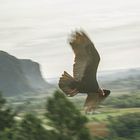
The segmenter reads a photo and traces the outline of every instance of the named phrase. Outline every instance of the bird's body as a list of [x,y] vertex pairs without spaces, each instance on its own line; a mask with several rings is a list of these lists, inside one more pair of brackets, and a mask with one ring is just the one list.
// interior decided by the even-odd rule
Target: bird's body
[[85,110],[91,111],[95,109],[97,105],[98,104],[110,94],[110,91],[108,90],[101,90],[101,89],[98,84],[96,76],[98,66],[100,59],[100,57],[94,45],[84,32],[75,32],[71,37],[70,44],[74,52],[75,56],[75,62],[73,66],[73,77],[66,72],[64,70],[64,73],[60,79],[59,82],[59,86],[65,94],[69,96],[73,96],[77,94],[78,93],[87,93],[88,95],[87,99],[86,100],[85,106],[87,109]]

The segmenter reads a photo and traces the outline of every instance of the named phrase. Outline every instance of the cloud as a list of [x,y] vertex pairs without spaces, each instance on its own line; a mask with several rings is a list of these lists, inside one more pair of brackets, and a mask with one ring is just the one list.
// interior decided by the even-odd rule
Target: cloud
[[0,49],[8,52],[20,58],[29,58],[34,60],[40,63],[45,77],[52,77],[59,76],[65,69],[72,74],[73,57],[73,53],[67,41],[69,33],[76,28],[83,28],[89,35],[92,40],[99,51],[101,55],[102,59],[100,66],[100,70],[111,69],[116,69],[124,67],[136,67],[140,66],[138,60],[140,60],[139,53],[138,55],[140,43],[139,44],[140,28],[140,10],[139,6],[140,2],[139,0],[135,0],[135,2],[128,0],[117,0],[119,1],[113,0],[85,0],[87,1],[81,0],[58,0],[60,1],[52,0],[11,0],[0,0]]

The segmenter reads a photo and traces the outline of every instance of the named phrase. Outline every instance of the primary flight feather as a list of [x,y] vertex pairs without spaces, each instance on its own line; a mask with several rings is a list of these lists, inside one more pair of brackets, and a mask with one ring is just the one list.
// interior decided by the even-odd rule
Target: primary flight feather
[[94,111],[98,104],[106,98],[110,93],[110,91],[108,90],[103,89],[103,91],[99,86],[96,76],[98,65],[100,61],[100,57],[94,45],[88,37],[83,31],[77,32],[76,30],[71,36],[71,38],[69,42],[71,46],[73,51],[74,51],[75,57],[73,68],[73,77],[66,72],[64,70],[64,74],[60,78],[59,82],[59,86],[64,93],[69,96],[73,96],[77,94],[78,93],[87,93],[87,95],[88,95],[86,100],[85,105],[86,112],[89,112]]

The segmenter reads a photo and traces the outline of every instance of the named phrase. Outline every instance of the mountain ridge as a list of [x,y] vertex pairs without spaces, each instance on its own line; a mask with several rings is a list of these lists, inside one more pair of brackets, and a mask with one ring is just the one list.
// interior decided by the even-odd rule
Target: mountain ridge
[[53,86],[47,82],[46,82],[42,76],[40,69],[40,65],[36,62],[33,61],[29,59],[19,59],[14,56],[13,56],[6,52],[2,51],[0,51],[0,90],[4,96],[9,96],[18,95],[26,93],[33,93],[48,92]]

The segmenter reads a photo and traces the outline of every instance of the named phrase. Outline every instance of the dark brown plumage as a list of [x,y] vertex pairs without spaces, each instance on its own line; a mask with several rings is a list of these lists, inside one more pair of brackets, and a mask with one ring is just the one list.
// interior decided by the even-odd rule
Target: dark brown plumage
[[73,77],[68,74],[68,73],[64,71],[64,73],[60,79],[59,82],[59,86],[65,94],[69,96],[73,96],[77,94],[78,93],[87,93],[88,95],[85,104],[86,111],[91,111],[95,109],[99,103],[107,97],[110,93],[110,91],[108,90],[101,90],[101,89],[98,84],[96,76],[98,66],[100,59],[100,57],[94,45],[88,37],[84,32],[74,32],[76,33],[72,34],[70,42],[69,42],[74,52],[75,56],[75,62],[73,66]]

